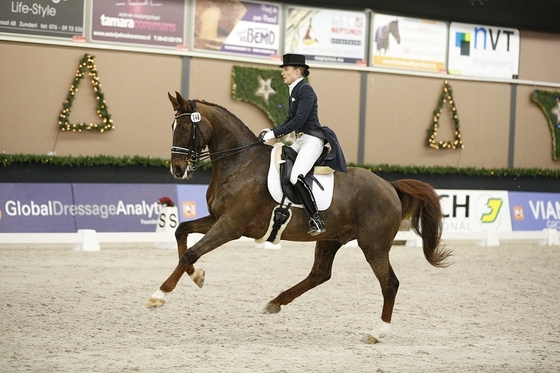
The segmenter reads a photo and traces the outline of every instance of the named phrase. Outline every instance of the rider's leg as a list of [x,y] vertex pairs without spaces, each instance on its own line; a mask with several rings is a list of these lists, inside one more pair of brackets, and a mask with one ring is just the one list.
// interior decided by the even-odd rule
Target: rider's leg
[[299,175],[298,179],[295,185],[295,189],[296,189],[304,207],[304,209],[309,219],[309,224],[308,233],[312,235],[317,235],[326,231],[324,223],[321,219],[318,212],[318,208],[311,189],[308,184],[307,184],[303,175]]
[[291,147],[295,150],[298,154],[294,163],[290,177],[290,181],[294,186],[297,182],[298,175],[306,175],[311,169],[317,160],[321,155],[323,150],[324,144],[323,140],[314,136],[304,134],[299,137]]
[[308,233],[315,235],[325,232],[324,224],[319,215],[317,205],[310,187],[305,181],[304,176],[298,177],[301,175],[306,175],[311,169],[321,154],[323,150],[324,143],[322,139],[304,134],[298,138],[292,147],[298,152],[290,177],[290,181],[294,186],[303,203],[304,209],[309,219],[309,226]]

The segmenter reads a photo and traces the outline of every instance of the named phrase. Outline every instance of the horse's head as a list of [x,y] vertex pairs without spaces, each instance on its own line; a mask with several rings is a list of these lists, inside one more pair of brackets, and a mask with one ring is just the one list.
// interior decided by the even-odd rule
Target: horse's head
[[208,119],[199,112],[195,101],[191,100],[186,100],[176,91],[176,98],[168,93],[168,96],[176,113],[172,127],[173,135],[171,154],[170,170],[174,177],[178,179],[184,179],[190,177],[195,170],[200,155],[212,136],[212,127]]
[[393,36],[397,42],[399,45],[401,41],[398,24],[398,20],[396,20],[391,22],[390,23],[390,32]]

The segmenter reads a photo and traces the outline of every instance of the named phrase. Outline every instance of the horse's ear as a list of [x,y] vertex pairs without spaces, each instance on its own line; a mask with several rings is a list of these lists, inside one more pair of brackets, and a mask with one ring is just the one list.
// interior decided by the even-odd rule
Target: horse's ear
[[187,100],[183,98],[179,92],[175,91],[176,96],[179,107],[185,110],[189,110],[187,109],[190,108],[191,105],[190,104]]
[[168,97],[171,103],[174,110],[177,110],[179,105],[177,99],[168,92]]

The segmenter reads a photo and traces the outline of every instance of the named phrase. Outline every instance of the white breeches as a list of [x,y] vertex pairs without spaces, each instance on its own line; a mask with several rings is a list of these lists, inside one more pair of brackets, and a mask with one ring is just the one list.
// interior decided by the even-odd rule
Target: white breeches
[[323,139],[310,135],[304,134],[297,138],[296,141],[290,146],[298,153],[290,177],[290,181],[292,184],[296,184],[298,176],[301,174],[305,176],[311,169],[322,153],[324,145]]

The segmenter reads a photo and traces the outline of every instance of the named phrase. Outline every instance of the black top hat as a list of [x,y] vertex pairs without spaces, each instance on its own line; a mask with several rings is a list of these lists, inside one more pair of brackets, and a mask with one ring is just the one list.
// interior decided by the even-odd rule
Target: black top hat
[[305,57],[304,55],[296,54],[284,54],[283,57],[283,64],[278,67],[280,67],[289,66],[304,67],[309,70],[309,66],[305,63]]

